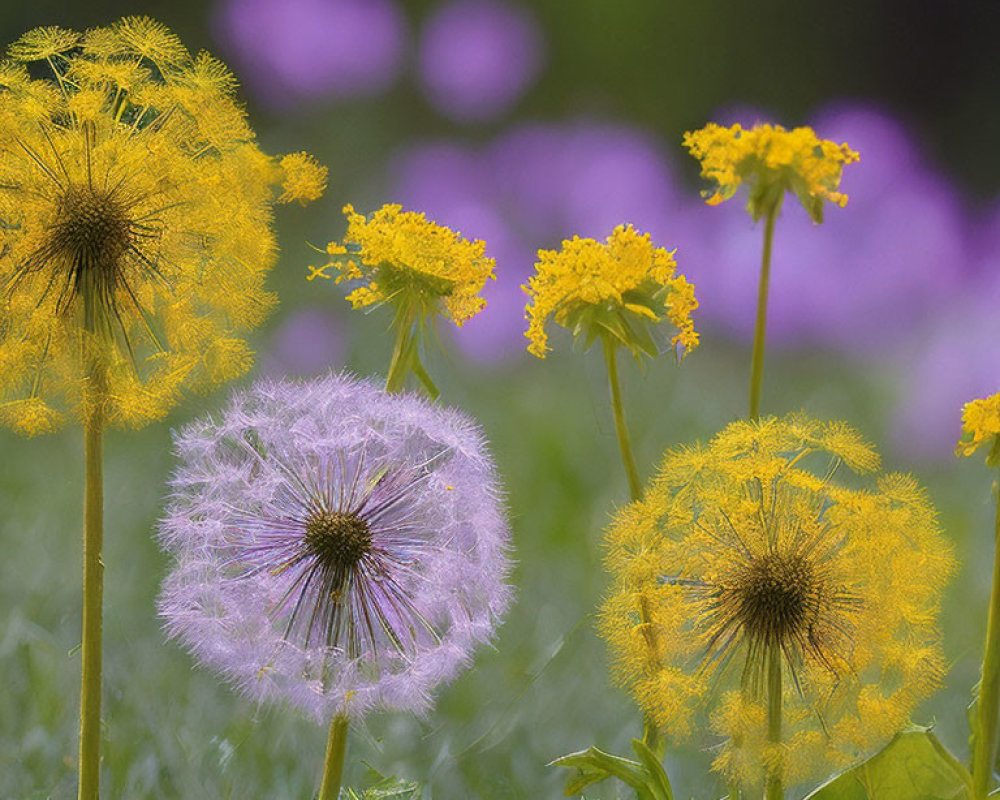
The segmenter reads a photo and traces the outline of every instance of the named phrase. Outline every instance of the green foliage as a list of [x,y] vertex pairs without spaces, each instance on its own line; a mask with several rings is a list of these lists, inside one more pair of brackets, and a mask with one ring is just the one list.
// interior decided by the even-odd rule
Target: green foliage
[[394,777],[383,775],[369,765],[369,773],[365,782],[368,785],[359,792],[351,788],[343,788],[340,794],[341,800],[420,800],[422,793],[422,786],[417,783]]
[[643,741],[633,738],[632,745],[640,761],[636,761],[607,753],[593,746],[586,750],[564,756],[551,762],[549,766],[558,766],[577,770],[565,785],[565,796],[572,796],[585,787],[612,777],[617,778],[635,790],[639,800],[673,800],[671,785],[659,759]]
[[807,796],[806,800],[967,800],[972,797],[971,777],[966,769],[944,747],[928,727],[910,726],[895,736],[884,749],[871,758],[836,777]]

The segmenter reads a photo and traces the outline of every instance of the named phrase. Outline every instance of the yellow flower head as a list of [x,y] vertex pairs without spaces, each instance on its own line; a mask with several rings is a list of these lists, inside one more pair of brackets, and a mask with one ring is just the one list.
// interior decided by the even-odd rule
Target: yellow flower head
[[332,266],[337,269],[336,282],[359,280],[365,282],[346,297],[355,309],[390,301],[421,321],[436,313],[449,318],[460,327],[485,307],[486,302],[480,295],[486,281],[494,278],[495,260],[485,257],[485,243],[480,240],[468,241],[450,229],[426,219],[423,213],[403,212],[400,205],[387,204],[367,217],[357,213],[350,204],[344,207],[349,227],[342,243],[331,242],[326,250],[335,259],[322,267],[313,269],[309,279],[320,277],[329,278],[325,271]]
[[[911,710],[940,684],[945,668],[936,624],[942,587],[955,565],[925,493],[909,475],[885,474],[868,490],[841,487],[832,479],[840,463],[860,474],[878,468],[877,453],[843,422],[824,423],[793,415],[732,423],[710,442],[668,452],[643,501],[624,507],[606,533],[606,562],[613,584],[602,609],[600,627],[612,653],[613,675],[674,741],[689,738],[700,718],[723,740],[714,767],[742,785],[758,785],[765,770],[779,772],[789,784],[852,761],[885,743],[907,720]],[[783,662],[782,741],[768,740],[765,663],[772,653]]]
[[847,196],[838,190],[844,165],[859,161],[859,154],[844,144],[819,139],[811,128],[801,127],[789,131],[780,126],[761,123],[748,130],[737,124],[728,128],[710,123],[700,130],[685,133],[683,143],[702,164],[702,176],[713,182],[716,188],[704,193],[710,206],[730,199],[742,183],[747,183],[750,193],[748,208],[755,221],[770,210],[777,210],[786,191],[792,191],[816,224],[823,221],[823,201],[830,201],[842,207],[847,203]]
[[[241,333],[260,323],[276,299],[262,284],[277,255],[269,215],[274,201],[307,200],[320,194],[326,170],[298,155],[292,165],[266,156],[258,148],[233,93],[234,79],[222,64],[204,52],[193,57],[165,26],[140,16],[82,33],[51,27],[32,30],[8,48],[10,60],[0,63],[0,421],[28,435],[55,429],[67,413],[83,415],[82,378],[99,363],[106,387],[104,414],[109,422],[138,427],[167,413],[184,386],[201,390],[238,376],[249,368],[253,357]],[[42,62],[50,77],[32,77],[24,62]]]
[[994,466],[1000,465],[1000,393],[985,398],[977,399],[966,404],[963,409],[962,419],[963,425],[962,436],[956,447],[956,456],[970,456],[982,446],[988,446],[987,465]]
[[666,318],[677,331],[671,341],[683,354],[695,348],[699,341],[691,316],[698,305],[692,286],[683,275],[677,275],[673,252],[654,246],[648,234],[640,234],[630,225],[616,227],[605,243],[577,237],[564,241],[560,251],[539,250],[535,274],[523,288],[531,298],[526,310],[529,326],[525,335],[530,341],[528,351],[543,359],[549,349],[545,325],[549,317],[589,345],[599,336],[610,336],[614,341],[627,347],[637,358],[644,352],[655,357],[659,351],[649,328]]

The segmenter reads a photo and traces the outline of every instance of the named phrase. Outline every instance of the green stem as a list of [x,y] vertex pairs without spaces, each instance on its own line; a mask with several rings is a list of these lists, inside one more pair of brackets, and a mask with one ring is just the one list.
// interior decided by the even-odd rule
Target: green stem
[[1000,699],[1000,494],[998,494],[995,527],[995,549],[991,597],[988,618],[986,640],[979,697],[977,702],[975,740],[972,767],[973,776],[974,800],[985,800],[990,787],[993,770],[993,761],[997,740],[998,716],[998,703]]
[[[782,656],[780,648],[773,645],[768,655],[767,674],[767,683],[768,707],[767,711],[768,739],[771,743],[780,745],[782,740],[782,667],[781,660]],[[781,771],[768,772],[766,777],[765,800],[783,800],[784,794]]]
[[750,419],[757,419],[759,415],[760,401],[765,350],[766,322],[772,248],[774,228],[779,206],[775,204],[766,212],[763,249],[759,287],[751,369],[750,400]]
[[396,337],[386,382],[386,391],[392,393],[400,392],[404,385],[410,369],[410,349],[412,345],[411,336],[412,320],[409,314],[399,313],[396,317],[394,324],[396,328]]
[[337,800],[340,790],[346,748],[349,720],[345,715],[339,715],[333,718],[330,728],[324,765],[324,770],[318,800]]
[[[632,451],[625,419],[616,358],[616,344],[606,335],[602,342],[609,380],[616,431],[623,464],[627,477],[632,501],[640,500],[643,495],[643,489]],[[648,715],[644,715],[643,724],[643,741],[658,757],[663,755],[664,745],[657,725]],[[650,652],[650,659],[655,661],[655,646],[646,607],[644,603],[640,607],[640,622],[643,626]]]
[[85,422],[85,495],[83,566],[82,663],[79,767],[79,800],[97,800],[99,796],[101,728],[103,564],[102,557],[103,529],[103,473],[102,462],[104,418],[103,413],[104,382],[99,367],[94,366],[89,381],[88,411]]
[[642,485],[635,462],[624,417],[624,411],[619,382],[616,355],[616,344],[606,335],[603,339],[604,354],[608,372],[616,431],[622,459],[629,485],[631,499],[635,501],[641,499],[643,492]]

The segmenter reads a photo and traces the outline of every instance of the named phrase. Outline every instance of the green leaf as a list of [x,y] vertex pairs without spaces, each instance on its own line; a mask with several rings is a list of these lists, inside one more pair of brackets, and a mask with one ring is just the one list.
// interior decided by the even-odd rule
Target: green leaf
[[641,761],[636,761],[604,752],[594,747],[556,759],[549,765],[575,769],[576,773],[568,780],[564,791],[567,796],[574,795],[587,786],[613,776],[634,789],[639,800],[674,800],[670,782],[658,756],[642,740],[634,739],[631,745]]
[[368,785],[359,792],[350,788],[341,789],[340,800],[419,800],[422,794],[422,788],[420,784],[398,778],[383,775],[367,764],[369,770],[364,783]]
[[660,759],[642,739],[632,739],[632,745],[633,749],[643,764],[649,778],[650,788],[658,800],[673,800],[673,795],[671,785]]
[[550,762],[549,766],[558,766],[577,770],[576,774],[568,780],[564,790],[566,796],[574,795],[584,787],[611,777],[615,777],[635,789],[640,800],[657,800],[647,786],[645,769],[640,763],[602,751],[592,746],[586,750],[566,755]]
[[964,766],[947,751],[928,727],[910,726],[897,734],[884,749],[866,761],[834,778],[807,796],[806,800],[972,800],[971,778]]

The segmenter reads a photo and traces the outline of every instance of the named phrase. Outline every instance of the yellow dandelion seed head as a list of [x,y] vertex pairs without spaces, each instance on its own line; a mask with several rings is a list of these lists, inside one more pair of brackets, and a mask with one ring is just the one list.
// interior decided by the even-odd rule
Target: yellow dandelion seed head
[[165,415],[187,389],[205,389],[247,372],[252,356],[241,336],[264,319],[276,300],[263,284],[277,253],[270,225],[272,207],[283,191],[302,201],[319,196],[321,167],[304,154],[294,154],[283,172],[278,160],[261,152],[231,91],[235,81],[222,64],[205,53],[193,59],[170,29],[146,17],[132,17],[82,35],[53,27],[29,32],[11,47],[12,59],[47,61],[51,76],[34,78],[13,61],[0,66],[0,297],[0,409],[0,422],[29,435],[54,429],[63,418],[86,414],[83,379],[96,361],[108,378],[103,412],[111,423],[136,427]]
[[[605,533],[605,561],[612,587],[601,609],[599,628],[610,649],[613,680],[627,689],[673,741],[685,740],[698,728],[695,717],[706,714],[712,730],[725,740],[714,767],[744,786],[756,785],[768,769],[780,770],[790,782],[799,781],[883,745],[921,701],[941,685],[945,667],[937,624],[942,587],[957,568],[949,543],[943,538],[927,494],[911,476],[889,474],[863,489],[840,486],[836,470],[846,468],[862,473],[877,468],[878,455],[850,426],[792,415],[731,423],[708,443],[669,451],[643,499],[622,509]],[[781,743],[768,742],[766,715],[766,655],[778,652],[785,677],[783,697],[783,737]]]
[[962,414],[962,434],[955,451],[957,456],[971,456],[982,447],[989,447],[987,463],[992,466],[1000,464],[1000,392],[989,397],[972,400],[964,406]]
[[426,219],[423,213],[404,211],[400,205],[388,204],[366,217],[356,212],[350,203],[343,210],[349,226],[342,243],[331,242],[326,250],[334,259],[328,264],[337,270],[336,282],[360,280],[366,282],[346,296],[355,309],[388,301],[405,308],[418,319],[424,320],[436,314],[444,315],[460,327],[485,307],[485,301],[480,294],[487,280],[494,279],[495,261],[485,256],[485,243],[480,240],[468,240],[446,227]]
[[616,343],[627,347],[638,358],[641,353],[655,355],[658,350],[649,328],[666,318],[677,331],[671,342],[686,352],[697,346],[698,340],[691,314],[698,306],[693,287],[684,276],[675,274],[674,253],[654,246],[649,235],[639,233],[630,225],[619,225],[604,242],[576,237],[563,242],[560,250],[539,250],[535,273],[523,288],[530,298],[526,308],[528,351],[543,359],[549,350],[546,326],[550,319],[584,339],[586,347],[599,337],[609,337]]
[[801,127],[789,130],[777,125],[759,124],[748,130],[737,124],[729,128],[711,122],[702,129],[684,134],[683,144],[702,165],[701,175],[713,183],[713,189],[705,193],[708,204],[716,205],[734,196],[741,184],[747,184],[750,193],[749,208],[754,219],[758,219],[771,209],[777,210],[786,191],[793,192],[816,223],[822,222],[823,202],[831,202],[842,207],[847,204],[848,196],[838,191],[844,165],[859,161],[859,155],[847,145],[819,139],[811,128]]

